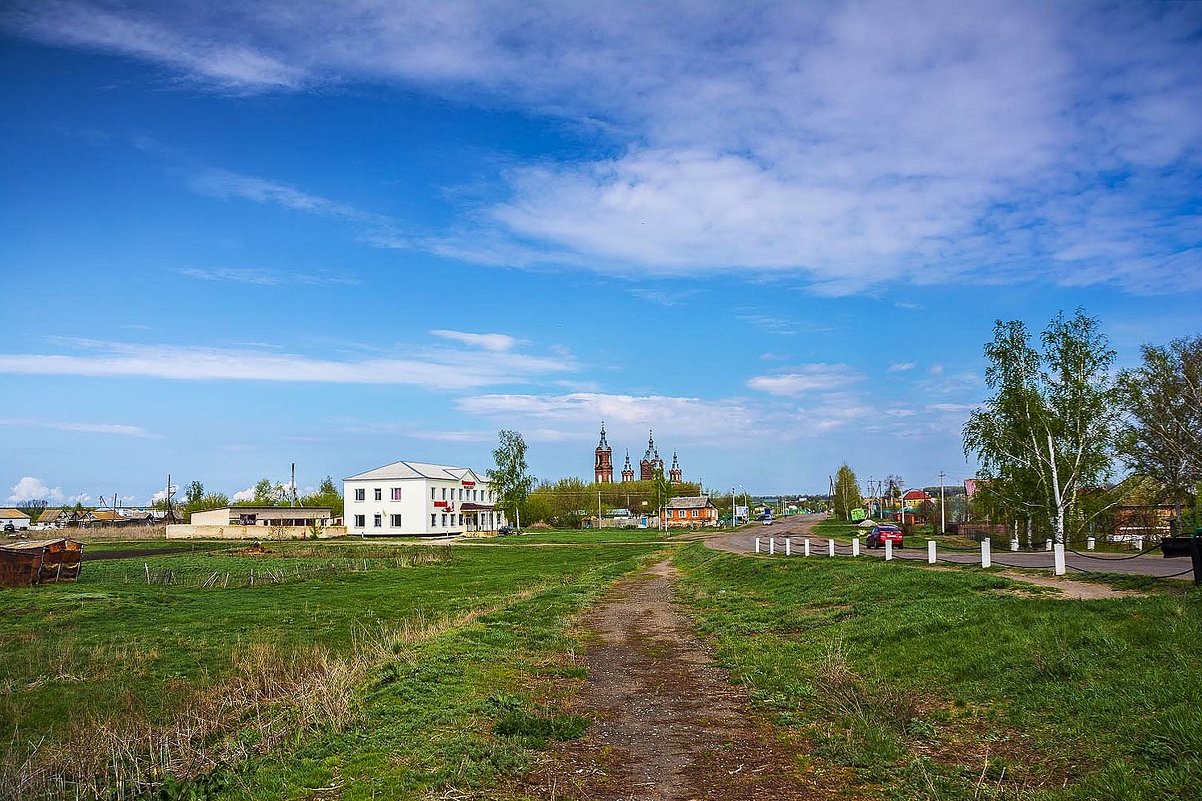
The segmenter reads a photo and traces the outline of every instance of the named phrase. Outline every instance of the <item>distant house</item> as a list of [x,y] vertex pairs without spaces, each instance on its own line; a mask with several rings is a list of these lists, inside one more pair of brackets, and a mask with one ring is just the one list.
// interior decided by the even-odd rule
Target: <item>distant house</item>
[[664,524],[667,528],[680,527],[707,526],[717,526],[719,522],[718,510],[708,496],[675,497],[671,499],[665,508]]
[[346,533],[344,527],[333,525],[332,508],[322,507],[234,506],[191,513],[189,524],[167,524],[166,535],[168,539],[209,538],[238,539],[287,539],[306,538],[312,536],[315,530],[320,537],[342,536]]
[[921,507],[924,502],[935,500],[925,490],[914,489],[905,493],[903,497],[903,505],[910,509],[917,509]]
[[0,529],[5,529],[10,525],[19,530],[28,530],[31,524],[29,516],[20,510],[13,508],[0,508]]
[[36,529],[49,529],[62,527],[70,517],[70,511],[59,508],[45,508],[32,526]]
[[494,533],[507,523],[504,512],[496,506],[496,495],[488,481],[471,468],[410,461],[399,461],[343,479],[347,533],[359,536],[442,536]]

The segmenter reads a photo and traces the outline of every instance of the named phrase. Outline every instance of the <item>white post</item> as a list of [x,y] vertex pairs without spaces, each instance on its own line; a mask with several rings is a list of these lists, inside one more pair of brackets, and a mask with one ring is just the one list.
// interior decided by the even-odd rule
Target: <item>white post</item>
[[803,554],[806,558],[810,556],[810,538],[803,538]]
[[755,553],[757,554],[761,553],[761,540],[758,536],[755,539]]
[[893,560],[893,555],[892,540],[885,540],[885,560]]
[[768,541],[769,545],[769,555],[775,555],[775,537],[770,537]]
[[785,553],[786,557],[791,556],[791,538],[786,536],[785,541]]
[[1140,535],[1136,537],[1136,550],[1142,552],[1144,548],[1144,536]]
[[1046,540],[1046,551],[1052,551],[1053,549],[1053,543],[1051,539]]
[[1054,562],[1055,567],[1054,569],[1055,575],[1065,575],[1066,571],[1064,545],[1059,543],[1055,545]]
[[932,540],[928,540],[927,544],[928,556],[928,564],[935,564],[937,560],[936,545],[936,541]]
[[991,567],[991,540],[987,537],[981,541],[981,568],[987,568]]
[[1017,536],[1013,536],[1010,541],[1010,551],[1019,551],[1019,540]]
[[858,557],[860,554],[860,542],[858,536],[853,537],[852,548],[852,553],[853,557]]
[[836,553],[836,547],[835,542],[832,537],[832,539],[828,539],[828,553],[830,557],[834,557]]
[[1096,542],[1095,537],[1091,536],[1087,538],[1087,550],[1091,550],[1091,551],[1095,549]]

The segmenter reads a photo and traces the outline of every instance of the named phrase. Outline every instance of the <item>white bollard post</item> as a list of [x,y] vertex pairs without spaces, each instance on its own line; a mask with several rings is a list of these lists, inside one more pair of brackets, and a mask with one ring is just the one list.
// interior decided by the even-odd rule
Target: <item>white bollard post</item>
[[1010,541],[1010,551],[1019,551],[1019,539],[1016,537],[1012,537]]
[[786,536],[785,541],[785,553],[786,557],[791,556],[791,538]]
[[834,557],[836,553],[836,547],[834,539],[828,539],[828,552],[830,557]]
[[928,564],[935,564],[937,560],[936,547],[937,549],[936,541],[932,540],[928,540],[927,544],[928,548]]
[[768,541],[769,545],[769,555],[775,555],[775,537],[770,537]]
[[852,548],[852,553],[853,557],[858,557],[860,554],[860,542],[858,537],[853,537]]
[[1136,551],[1142,552],[1144,548],[1144,537],[1141,535],[1136,537]]
[[991,567],[991,543],[990,539],[986,538],[981,543],[981,564],[982,568],[987,568]]
[[1096,542],[1095,537],[1091,536],[1087,538],[1087,550],[1095,550]]
[[1046,541],[1046,550],[1048,551],[1052,551],[1053,549],[1053,543],[1051,539],[1050,539]]
[[1055,567],[1054,569],[1055,575],[1065,575],[1066,571],[1065,558],[1065,553],[1063,544],[1055,544],[1054,563]]
[[803,538],[803,554],[806,558],[810,556],[810,538]]
[[886,561],[893,559],[893,555],[892,540],[886,540],[885,543],[885,557],[884,557]]
[[755,540],[755,553],[757,554],[761,553],[761,542],[760,538],[756,537]]

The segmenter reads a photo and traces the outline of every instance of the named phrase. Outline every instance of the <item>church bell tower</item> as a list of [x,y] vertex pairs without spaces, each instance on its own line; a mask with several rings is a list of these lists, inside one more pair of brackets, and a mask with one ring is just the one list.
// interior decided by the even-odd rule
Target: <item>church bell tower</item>
[[629,451],[627,448],[624,467],[621,472],[621,481],[624,483],[629,482],[633,482],[635,474],[630,459]]
[[595,483],[613,483],[612,450],[607,441],[604,423],[602,421],[599,443],[595,450]]
[[670,470],[669,477],[671,483],[676,484],[682,483],[682,471],[679,465],[676,452],[674,450],[673,457],[673,461]]

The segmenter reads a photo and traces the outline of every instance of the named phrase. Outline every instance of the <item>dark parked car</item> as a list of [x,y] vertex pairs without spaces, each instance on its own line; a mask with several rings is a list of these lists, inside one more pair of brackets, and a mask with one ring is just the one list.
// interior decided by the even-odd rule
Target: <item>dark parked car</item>
[[898,526],[886,524],[873,526],[866,539],[866,546],[869,548],[883,548],[886,541],[892,541],[895,548],[903,548],[904,535],[902,531]]
[[501,536],[516,535],[522,533],[517,528],[509,525],[503,525],[498,530],[498,534]]

